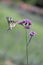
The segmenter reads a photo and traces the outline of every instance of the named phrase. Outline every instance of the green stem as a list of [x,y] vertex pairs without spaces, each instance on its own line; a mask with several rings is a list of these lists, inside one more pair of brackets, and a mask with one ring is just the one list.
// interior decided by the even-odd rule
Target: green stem
[[27,40],[27,30],[25,28],[26,34],[26,55],[27,65],[28,65],[28,51]]
[[26,32],[26,55],[27,65],[28,65],[28,46],[32,38],[32,35],[30,38],[28,42],[27,41],[27,30],[25,30]]
[[28,46],[26,44],[26,52],[27,64],[28,65]]
[[32,35],[27,43],[27,47],[29,45],[32,38]]

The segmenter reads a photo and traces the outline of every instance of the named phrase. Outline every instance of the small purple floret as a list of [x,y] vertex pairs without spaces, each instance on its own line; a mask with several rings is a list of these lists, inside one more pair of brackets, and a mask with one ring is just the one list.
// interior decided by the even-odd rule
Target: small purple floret
[[22,25],[26,22],[22,20],[21,20],[17,22],[19,23],[18,24]]
[[34,31],[30,32],[30,36],[32,36],[36,35],[36,32],[32,32]]
[[25,26],[25,29],[30,29],[32,27],[29,26]]

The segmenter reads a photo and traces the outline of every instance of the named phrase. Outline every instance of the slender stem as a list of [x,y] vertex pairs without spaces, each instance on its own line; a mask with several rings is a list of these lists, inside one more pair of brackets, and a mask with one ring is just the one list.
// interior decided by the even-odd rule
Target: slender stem
[[26,36],[26,55],[27,65],[28,65],[28,51],[27,40],[27,30],[25,28]]
[[28,46],[26,44],[26,51],[27,61],[27,65],[28,65]]
[[28,42],[27,41],[27,30],[25,28],[26,36],[26,55],[27,65],[28,65],[28,46],[32,38],[32,35],[30,38]]
[[[32,38],[32,35],[26,45],[26,51],[27,61],[27,65],[28,65],[28,46]],[[26,38],[27,38],[27,37],[26,36]]]
[[27,47],[29,45],[32,38],[32,35],[27,43]]

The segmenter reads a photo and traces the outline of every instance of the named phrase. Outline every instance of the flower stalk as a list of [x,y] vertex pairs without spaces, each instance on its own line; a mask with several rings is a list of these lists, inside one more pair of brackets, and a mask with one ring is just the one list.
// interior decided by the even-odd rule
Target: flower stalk
[[27,41],[28,38],[27,37],[28,33],[27,35],[27,29],[26,31],[26,55],[27,65],[28,65],[28,45],[29,45],[32,38],[32,35],[30,38],[28,42]]
[[27,41],[28,38],[27,37],[28,33],[27,35],[27,29],[26,32],[26,53],[27,65],[28,65],[28,46],[30,43],[32,38],[36,33],[37,32],[33,32],[33,31],[28,34],[30,34],[30,38],[28,42]]

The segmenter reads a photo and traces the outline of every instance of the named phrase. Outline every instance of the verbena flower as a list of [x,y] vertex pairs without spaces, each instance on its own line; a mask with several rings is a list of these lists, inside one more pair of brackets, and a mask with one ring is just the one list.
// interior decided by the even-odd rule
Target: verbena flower
[[28,34],[30,34],[30,36],[32,36],[36,35],[36,32],[32,31]]
[[32,25],[31,20],[27,19],[23,19],[23,20],[18,21],[18,24],[23,25],[26,29],[30,29],[30,27],[31,23]]
[[25,23],[25,25],[31,25],[31,20],[27,19],[24,19]]
[[25,23],[25,27],[26,29],[30,29],[31,27],[31,23],[32,25],[31,20],[25,19],[24,18]]

